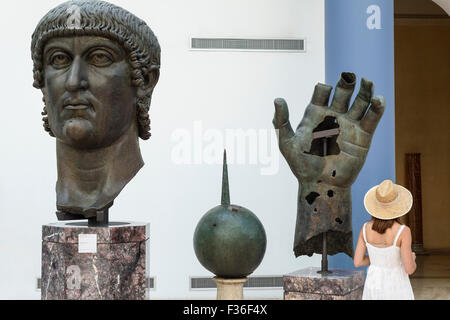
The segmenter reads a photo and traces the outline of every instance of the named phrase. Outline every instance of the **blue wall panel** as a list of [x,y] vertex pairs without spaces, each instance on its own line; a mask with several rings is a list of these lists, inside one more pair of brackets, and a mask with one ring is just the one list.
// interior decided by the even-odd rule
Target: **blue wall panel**
[[[362,76],[372,81],[375,87],[375,95],[383,95],[386,100],[386,110],[375,132],[369,152],[364,166],[352,187],[352,219],[354,243],[355,247],[361,226],[371,218],[364,208],[363,199],[366,191],[383,180],[388,179],[395,181],[395,157],[394,80],[394,27],[393,0],[325,0],[325,35],[326,83],[335,86],[342,71],[354,72],[358,76],[358,81],[353,98],[355,97],[359,89],[359,82]],[[353,268],[353,260],[346,255],[342,253],[329,257],[330,268]]]

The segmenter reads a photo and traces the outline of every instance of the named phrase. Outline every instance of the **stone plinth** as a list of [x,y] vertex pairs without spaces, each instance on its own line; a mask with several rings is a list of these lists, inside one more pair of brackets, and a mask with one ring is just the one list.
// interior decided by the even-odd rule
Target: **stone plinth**
[[360,300],[362,297],[365,275],[363,270],[342,270],[338,269],[332,270],[331,274],[324,276],[316,272],[321,268],[305,268],[283,276],[284,292],[284,300]]
[[145,259],[148,252],[149,224],[112,222],[106,227],[88,227],[86,222],[58,222],[42,226],[42,262],[41,299],[46,300],[142,300],[146,298],[146,279],[149,269]]
[[243,300],[243,286],[248,279],[246,278],[228,279],[224,278],[214,277],[213,279],[217,285],[217,300]]

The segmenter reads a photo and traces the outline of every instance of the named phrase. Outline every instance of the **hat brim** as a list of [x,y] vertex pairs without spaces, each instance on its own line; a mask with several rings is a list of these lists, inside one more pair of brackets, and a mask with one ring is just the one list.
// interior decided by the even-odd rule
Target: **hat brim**
[[371,188],[366,194],[364,198],[364,204],[365,208],[371,216],[379,219],[386,220],[394,219],[402,216],[408,213],[411,209],[413,202],[413,198],[411,192],[407,189],[401,185],[393,184],[393,187],[397,190],[399,197],[392,204],[388,205],[382,205],[377,202],[376,195],[376,189],[378,185]]

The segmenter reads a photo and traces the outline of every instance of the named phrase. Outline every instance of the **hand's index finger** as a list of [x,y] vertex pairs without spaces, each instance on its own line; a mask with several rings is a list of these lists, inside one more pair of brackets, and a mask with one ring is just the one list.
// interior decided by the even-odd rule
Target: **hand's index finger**
[[320,83],[318,83],[315,87],[313,95],[310,103],[318,106],[328,106],[328,103],[330,95],[332,90],[332,86]]

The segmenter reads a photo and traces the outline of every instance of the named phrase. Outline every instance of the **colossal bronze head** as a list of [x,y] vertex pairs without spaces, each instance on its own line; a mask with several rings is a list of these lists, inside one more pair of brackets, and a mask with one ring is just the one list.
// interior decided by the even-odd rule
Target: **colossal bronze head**
[[56,184],[58,219],[94,218],[105,213],[123,188],[143,166],[139,145],[139,137],[146,140],[150,137],[149,109],[153,90],[159,78],[160,58],[160,47],[157,39],[146,23],[124,9],[103,1],[68,1],[49,11],[41,20],[33,33],[31,49],[34,66],[34,86],[42,90],[44,97],[44,129],[56,138],[58,180]]

